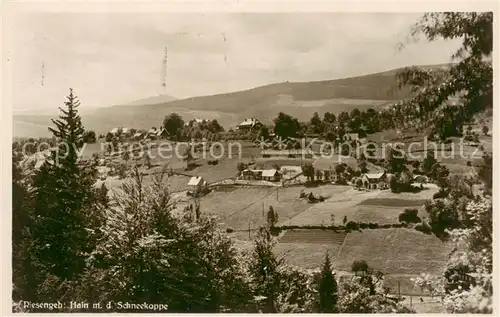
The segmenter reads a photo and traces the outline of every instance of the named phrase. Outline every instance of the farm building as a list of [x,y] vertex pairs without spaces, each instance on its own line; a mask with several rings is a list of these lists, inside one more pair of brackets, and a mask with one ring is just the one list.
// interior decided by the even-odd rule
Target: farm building
[[163,127],[159,129],[157,129],[154,127],[153,127],[144,135],[144,139],[148,139],[165,138],[168,136],[168,133]]
[[109,131],[110,133],[114,135],[121,134],[126,136],[131,134],[131,130],[130,128],[122,127],[116,127]]
[[206,188],[208,184],[207,183],[202,177],[194,176],[189,181],[187,185],[188,189],[193,192],[199,192],[205,188]]
[[387,181],[387,176],[385,172],[380,172],[382,173],[366,173],[361,176],[361,179],[365,187],[371,189],[383,189],[386,187]]
[[262,173],[262,179],[268,181],[276,182],[281,180],[281,173],[279,172],[275,169],[271,169],[267,170],[263,170]]
[[240,178],[246,180],[261,180],[262,178],[262,174],[263,170],[246,169],[241,172]]
[[281,180],[281,173],[275,169],[262,170],[254,169],[246,169],[241,172],[240,179],[249,180],[263,180],[275,182]]
[[263,124],[255,118],[246,118],[246,119],[237,125],[236,128],[239,131],[247,131],[251,130],[255,128],[259,128]]

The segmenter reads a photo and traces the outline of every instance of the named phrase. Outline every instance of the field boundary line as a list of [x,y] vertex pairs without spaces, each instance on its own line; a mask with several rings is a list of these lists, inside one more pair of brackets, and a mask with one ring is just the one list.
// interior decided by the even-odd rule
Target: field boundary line
[[340,247],[338,252],[337,254],[337,258],[339,258],[342,250],[343,250],[343,246],[344,247],[348,237],[349,233],[347,233],[344,238],[344,240]]

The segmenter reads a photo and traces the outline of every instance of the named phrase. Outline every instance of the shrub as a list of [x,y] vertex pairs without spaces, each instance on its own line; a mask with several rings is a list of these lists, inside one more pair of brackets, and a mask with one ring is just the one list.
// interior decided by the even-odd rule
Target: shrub
[[117,171],[117,175],[118,175],[120,179],[123,179],[127,177],[128,175],[128,170],[129,170],[127,165],[125,164],[120,164]]
[[94,131],[90,130],[86,131],[85,131],[83,135],[83,142],[86,143],[95,143],[96,141],[96,133]]
[[362,260],[354,260],[351,266],[351,271],[355,273],[360,272],[368,272],[370,268],[369,267],[366,261]]
[[418,231],[422,232],[426,234],[430,234],[432,233],[432,229],[431,228],[427,223],[423,222],[423,223],[416,225],[414,229]]
[[229,227],[227,229],[226,227],[226,232],[229,233],[235,232],[233,231],[235,230]]
[[208,163],[210,165],[218,165],[219,161],[217,160],[209,160]]
[[445,198],[449,195],[449,191],[447,190],[445,190],[441,189],[441,190],[433,195],[433,199],[438,199]]
[[358,230],[359,228],[359,227],[358,223],[353,221],[348,221],[350,222],[347,222],[346,226],[345,226],[347,230]]
[[465,141],[473,142],[474,141],[474,137],[471,135],[466,135],[464,138]]
[[347,185],[347,181],[342,177],[338,177],[335,183],[335,184],[340,185]]
[[421,222],[421,220],[418,216],[418,210],[413,208],[413,209],[406,208],[399,216],[399,218],[398,218],[401,223],[416,223]]

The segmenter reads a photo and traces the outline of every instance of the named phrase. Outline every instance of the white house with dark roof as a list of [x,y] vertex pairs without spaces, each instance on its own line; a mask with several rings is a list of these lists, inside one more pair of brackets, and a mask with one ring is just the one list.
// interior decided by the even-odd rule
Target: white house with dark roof
[[255,128],[259,127],[263,124],[260,121],[255,118],[247,118],[235,127],[239,131],[246,131],[251,130]]
[[187,185],[188,189],[194,192],[200,191],[201,190],[208,185],[206,181],[200,176],[194,176],[190,178]]
[[275,182],[276,181],[280,181],[281,177],[281,174],[275,169],[269,169],[267,170],[263,170],[262,173],[262,178],[263,180]]
[[[387,184],[387,176],[385,172],[381,172],[377,173],[366,173],[361,176],[361,180],[363,181],[363,185],[367,188],[374,189],[378,189],[376,188],[382,189],[380,184],[382,183]],[[384,187],[386,186],[385,184]]]

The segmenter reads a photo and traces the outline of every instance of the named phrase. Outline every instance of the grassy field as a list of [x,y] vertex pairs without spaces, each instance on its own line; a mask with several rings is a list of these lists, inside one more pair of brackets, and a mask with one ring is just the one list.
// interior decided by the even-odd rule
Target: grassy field
[[334,215],[334,220],[335,224],[342,224],[343,216],[351,217],[351,215],[355,210],[355,205],[370,197],[376,197],[378,193],[374,191],[372,192],[355,191],[352,187],[348,186],[330,185],[328,193],[324,192],[330,197],[323,202],[309,205],[309,208],[286,222],[289,225],[328,225],[332,223],[332,215]]
[[358,205],[354,207],[354,212],[348,218],[349,221],[366,222],[370,222],[377,223],[381,225],[386,224],[392,224],[397,222],[399,214],[403,211],[401,207],[374,206],[362,205]]
[[[331,186],[321,186],[322,190],[321,195],[328,198],[324,202],[313,204],[303,212],[285,222],[285,224],[292,225],[328,225],[332,224],[332,215],[334,223],[338,225],[343,223],[344,216],[348,221],[369,222],[377,222],[381,224],[397,223],[399,214],[406,208],[412,208],[421,209],[426,200],[430,198],[439,189],[435,188],[423,190],[418,193],[406,193],[396,194],[387,190],[381,191],[357,191],[348,186],[329,185]],[[419,210],[419,217],[426,216],[425,211]]]
[[[169,188],[171,192],[175,192],[185,190],[190,177],[179,175],[174,175],[172,176],[164,178],[163,183]],[[129,178],[119,179],[116,177],[108,177],[105,182],[107,187],[111,189],[120,187],[124,182],[129,182],[133,181]],[[153,180],[154,180],[154,176],[150,175],[144,175],[143,180],[145,185],[152,184]],[[102,182],[101,180],[98,180],[96,186],[101,186]]]
[[333,260],[335,267],[341,270],[349,271],[351,263],[355,260],[366,260],[370,266],[376,269],[389,274],[406,274],[417,275],[423,272],[434,274],[438,274],[447,259],[447,255],[451,249],[451,245],[445,244],[435,237],[411,229],[399,228],[387,229],[364,230],[360,232],[352,232],[348,234],[344,245],[338,257]]
[[255,168],[259,168],[263,169],[270,168],[274,168],[275,165],[284,166],[301,166],[308,163],[311,164],[315,161],[311,159],[302,158],[302,160],[300,157],[296,158],[285,158],[287,157],[279,158],[275,158],[271,157],[269,158],[259,158],[255,160]]
[[[347,278],[351,271],[351,263],[356,260],[365,260],[371,267],[384,273],[384,284],[390,288],[392,294],[397,294],[399,289],[402,295],[425,296],[426,292],[415,286],[411,279],[423,272],[434,274],[440,274],[452,246],[442,242],[434,236],[424,234],[411,229],[368,229],[349,233],[336,233],[320,230],[290,230],[283,234],[274,249],[275,253],[289,264],[305,268],[319,268],[327,251],[331,257],[333,268],[340,274],[342,279]],[[252,251],[254,246],[252,241],[235,240],[236,246],[246,253]]]
[[[272,206],[279,216],[281,222],[294,216],[305,210],[309,205],[304,200],[298,199],[302,188],[298,187],[281,188],[279,189],[260,187],[240,187],[235,189],[215,191],[207,195],[201,199],[201,207],[203,212],[214,215],[219,217],[221,223],[223,223],[223,227],[229,227],[236,230],[248,230],[249,223],[252,230],[266,223],[266,217],[269,206]],[[248,237],[248,235],[243,234],[243,237]]]
[[396,207],[417,207],[422,206],[425,202],[425,200],[411,200],[391,198],[370,198],[361,202],[358,206],[373,206]]

